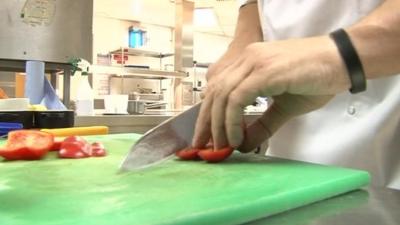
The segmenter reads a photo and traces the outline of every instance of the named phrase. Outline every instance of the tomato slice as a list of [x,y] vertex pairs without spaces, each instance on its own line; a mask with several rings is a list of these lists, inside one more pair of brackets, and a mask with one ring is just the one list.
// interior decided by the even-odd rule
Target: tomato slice
[[208,162],[215,163],[220,162],[224,160],[229,157],[232,153],[233,152],[233,148],[229,147],[224,147],[226,148],[223,148],[215,150],[213,148],[203,149],[198,152],[199,157]]
[[106,152],[105,148],[103,144],[99,142],[95,142],[91,144],[92,152],[92,156],[97,157],[101,157],[106,156],[107,153]]
[[60,150],[58,154],[59,158],[83,158],[90,157],[92,154],[92,150],[91,146],[84,138],[77,136],[70,136],[66,138],[65,138],[63,142],[61,143]]
[[50,150],[51,151],[59,151],[61,149],[61,145],[63,141],[64,138],[56,137],[55,137],[53,145]]
[[182,150],[176,152],[175,155],[179,157],[180,159],[185,160],[194,160],[199,159],[198,153],[200,150],[201,149],[197,149],[188,147]]
[[64,138],[63,142],[78,142],[87,143],[86,139],[82,138],[84,137],[78,136],[69,136],[65,138]]
[[35,160],[40,159],[47,154],[48,151],[50,150],[54,143],[54,137],[52,134],[35,130],[19,130],[15,131],[8,132],[8,138],[5,146],[0,148],[0,155],[6,159],[11,160]]
[[88,143],[76,142],[63,142],[59,151],[58,156],[61,158],[85,158],[90,156],[89,151],[90,146]]

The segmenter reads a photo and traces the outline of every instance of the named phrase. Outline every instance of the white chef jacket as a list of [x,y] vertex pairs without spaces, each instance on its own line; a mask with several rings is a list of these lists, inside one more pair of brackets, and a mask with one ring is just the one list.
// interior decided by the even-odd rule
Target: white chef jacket
[[[391,188],[400,189],[400,75],[367,81],[367,91],[358,94],[342,93],[337,96],[321,109],[293,119],[288,122],[270,139],[267,154],[273,156],[311,162],[355,168],[369,171],[372,176],[372,185],[377,186],[386,186]],[[305,37],[326,34],[341,27],[345,28],[354,23],[381,4],[381,0],[258,0],[258,5],[263,33],[265,40],[279,40],[297,37]]]

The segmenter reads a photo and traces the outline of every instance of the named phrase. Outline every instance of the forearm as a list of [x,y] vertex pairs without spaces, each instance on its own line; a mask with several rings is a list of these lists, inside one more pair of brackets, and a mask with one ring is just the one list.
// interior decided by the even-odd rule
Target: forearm
[[257,5],[256,3],[252,3],[244,6],[240,8],[236,27],[234,37],[227,50],[219,59],[219,60],[209,67],[207,74],[206,75],[208,81],[217,74],[233,63],[241,54],[248,45],[252,43],[262,41],[263,37],[259,18]]
[[386,0],[381,6],[376,9],[370,14],[354,25],[346,29],[347,30],[356,49],[359,55],[367,78],[370,79],[387,76],[400,73],[400,0]]
[[262,31],[259,16],[257,5],[256,3],[252,3],[244,6],[240,8],[235,31],[234,37],[230,45],[230,48],[243,49],[249,44],[256,42],[262,41],[263,39]]

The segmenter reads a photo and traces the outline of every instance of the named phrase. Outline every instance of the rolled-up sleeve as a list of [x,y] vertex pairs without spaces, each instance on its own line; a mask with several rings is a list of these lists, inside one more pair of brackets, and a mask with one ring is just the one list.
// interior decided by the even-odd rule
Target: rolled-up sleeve
[[237,0],[239,7],[241,7],[248,4],[253,3],[257,3],[257,0]]

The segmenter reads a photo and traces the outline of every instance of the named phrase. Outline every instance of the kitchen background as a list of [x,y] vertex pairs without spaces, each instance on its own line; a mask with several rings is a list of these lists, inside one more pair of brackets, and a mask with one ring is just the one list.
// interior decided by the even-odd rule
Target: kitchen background
[[[199,101],[199,91],[206,85],[205,76],[208,64],[214,62],[222,55],[232,39],[236,22],[238,7],[236,0],[206,0],[188,1],[194,3],[193,19],[184,32],[189,32],[192,37],[192,46],[183,46],[192,48],[192,60],[197,63],[190,67],[183,67],[184,73],[174,73],[174,64],[176,44],[175,40],[176,14],[176,2],[169,0],[93,0],[93,43],[92,74],[89,78],[93,88],[96,109],[104,109],[104,96],[112,94],[121,94],[128,95],[132,98],[133,93],[138,94],[142,99],[150,101],[161,101],[166,102],[165,109],[183,108]],[[18,76],[13,72],[0,72],[0,85],[10,97],[22,97],[23,92],[18,87]],[[126,54],[121,50],[129,47],[129,30],[142,32],[143,45],[134,47],[140,51]],[[72,101],[79,97],[77,93],[82,78],[78,70],[71,78],[70,96]],[[182,92],[182,103],[179,107],[174,103],[176,99],[174,86],[178,79],[180,83]],[[63,76],[57,76],[57,87],[56,91],[59,97],[63,98]],[[158,72],[148,73],[144,76],[133,71],[138,71],[138,68]],[[78,31],[71,30],[70,35],[78,35]],[[182,75],[186,76],[181,81]]]

